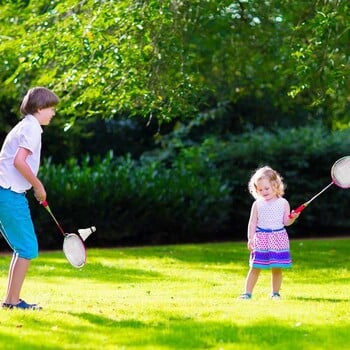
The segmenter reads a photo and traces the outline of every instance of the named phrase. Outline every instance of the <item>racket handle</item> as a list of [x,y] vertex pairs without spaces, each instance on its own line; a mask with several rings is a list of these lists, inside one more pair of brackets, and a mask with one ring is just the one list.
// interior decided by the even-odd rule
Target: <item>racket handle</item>
[[44,201],[41,201],[40,203],[43,207],[47,208],[45,207],[48,207],[48,203],[45,199]]
[[64,236],[66,236],[66,234],[61,226],[52,212],[47,201],[45,200],[43,201],[40,202],[40,203],[47,211],[55,222],[57,226],[63,235]]
[[[305,203],[301,205],[291,212],[294,213],[299,213],[301,212],[306,208],[307,204],[305,204]],[[289,214],[289,218],[292,218],[292,214]]]

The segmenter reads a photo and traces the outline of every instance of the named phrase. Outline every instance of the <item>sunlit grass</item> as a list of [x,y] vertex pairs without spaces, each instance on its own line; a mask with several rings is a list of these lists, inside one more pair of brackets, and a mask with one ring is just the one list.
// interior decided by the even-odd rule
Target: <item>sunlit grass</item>
[[[65,260],[61,252],[43,253],[33,262],[24,286],[22,297],[29,302],[40,302],[44,309],[40,312],[11,310],[0,310],[0,349],[215,349],[343,349],[347,347],[350,327],[349,294],[349,259],[350,239],[332,240],[320,240],[292,241],[292,252],[294,267],[284,273],[282,301],[269,300],[270,284],[270,275],[268,271],[262,273],[255,290],[253,299],[249,301],[237,300],[237,296],[241,293],[247,271],[248,253],[244,242],[114,249],[89,249],[87,266],[79,270],[72,268]],[[11,256],[0,255],[2,295],[5,293],[8,264]]]

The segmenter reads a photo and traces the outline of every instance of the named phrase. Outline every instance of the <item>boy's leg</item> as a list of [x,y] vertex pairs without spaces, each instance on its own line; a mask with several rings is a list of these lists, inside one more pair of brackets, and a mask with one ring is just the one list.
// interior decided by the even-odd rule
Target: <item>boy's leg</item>
[[[20,303],[20,294],[25,277],[30,264],[31,259],[37,258],[38,252],[38,244],[26,196],[23,194],[16,193],[8,189],[4,189],[0,188],[0,229],[3,236],[11,248],[14,252],[9,269],[7,293],[3,306],[9,308]],[[27,304],[23,301],[19,308],[33,308],[31,304]]]
[[30,264],[30,260],[18,257],[17,254],[14,254],[10,265],[8,279],[8,285],[6,298],[4,302],[10,304],[14,305],[20,302],[20,294],[23,283],[28,269]]

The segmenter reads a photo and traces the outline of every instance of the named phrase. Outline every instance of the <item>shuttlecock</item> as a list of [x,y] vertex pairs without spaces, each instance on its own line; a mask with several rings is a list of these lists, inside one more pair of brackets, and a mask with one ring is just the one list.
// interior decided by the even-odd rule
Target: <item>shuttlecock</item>
[[83,241],[85,241],[92,233],[96,231],[96,227],[95,226],[91,226],[91,227],[83,229],[78,229],[78,232]]

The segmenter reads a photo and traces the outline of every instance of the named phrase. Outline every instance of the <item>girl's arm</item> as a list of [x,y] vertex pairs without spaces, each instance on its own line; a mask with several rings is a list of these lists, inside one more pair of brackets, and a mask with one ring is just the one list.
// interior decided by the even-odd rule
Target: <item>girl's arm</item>
[[256,201],[255,201],[252,206],[249,220],[248,225],[248,231],[247,235],[248,241],[248,249],[251,250],[254,248],[254,239],[256,231],[257,222],[258,218],[257,207]]
[[[288,201],[286,199],[285,201],[284,219],[283,221],[284,225],[285,226],[289,226],[293,224],[298,217],[299,217],[300,213],[290,212],[290,206]],[[291,215],[291,218],[288,216]]]
[[41,182],[33,172],[26,161],[27,158],[31,153],[28,149],[20,147],[18,150],[14,159],[14,166],[21,174],[32,186],[34,190],[34,194],[37,200],[41,202],[46,200],[46,192],[44,187]]

